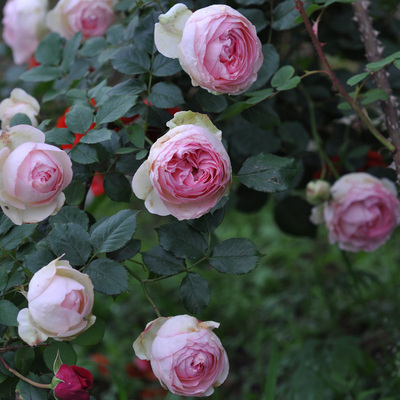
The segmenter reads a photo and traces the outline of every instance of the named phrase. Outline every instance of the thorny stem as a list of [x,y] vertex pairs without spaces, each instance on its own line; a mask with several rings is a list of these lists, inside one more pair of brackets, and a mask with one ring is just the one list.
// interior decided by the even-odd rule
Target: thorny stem
[[313,30],[313,28],[305,10],[301,0],[295,0],[296,7],[299,11],[316,51],[334,86],[339,93],[350,105],[354,111],[359,117],[374,136],[388,149],[393,152],[396,150],[395,146],[386,138],[382,134],[372,123],[368,116],[365,113],[351,97],[340,82],[326,58],[319,40]]
[[10,372],[22,380],[28,383],[33,386],[40,388],[47,389],[51,389],[51,384],[42,384],[34,381],[24,376],[17,371],[7,365],[7,364],[1,356],[0,355],[0,360],[4,367]]
[[[396,165],[397,172],[400,173],[400,157],[399,153],[400,145],[399,117],[397,109],[397,104],[388,79],[388,74],[386,70],[382,70],[373,75],[373,79],[376,87],[382,90],[388,94],[388,100],[381,102],[382,109],[385,116],[385,121],[388,133],[396,149],[394,160]],[[360,35],[364,45],[368,62],[374,62],[382,60],[382,55],[383,47],[377,37],[379,33],[372,27],[372,20],[368,13],[368,8],[370,4],[370,0],[360,0],[352,4],[354,12],[354,19],[358,25]]]

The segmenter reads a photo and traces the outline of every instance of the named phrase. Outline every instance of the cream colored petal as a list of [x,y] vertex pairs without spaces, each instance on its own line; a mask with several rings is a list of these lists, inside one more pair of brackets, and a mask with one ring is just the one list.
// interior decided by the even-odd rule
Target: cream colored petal
[[28,308],[26,308],[21,310],[18,314],[17,318],[18,324],[18,333],[20,337],[23,341],[27,343],[31,346],[34,346],[40,343],[45,341],[49,337],[45,333],[40,330],[35,326]]
[[178,48],[180,41],[181,43],[183,29],[187,20],[193,13],[182,3],[177,3],[167,13],[159,16],[159,22],[155,24],[154,40],[158,51],[165,56],[169,58],[178,58]]
[[169,318],[167,317],[161,317],[147,324],[146,328],[133,343],[133,348],[137,357],[143,360],[150,360],[151,348],[153,342],[160,328]]
[[171,213],[168,209],[164,203],[156,193],[153,189],[148,195],[146,198],[145,203],[147,210],[151,213],[162,216],[170,215]]
[[132,183],[132,189],[135,195],[140,199],[144,200],[149,194],[153,189],[149,176],[149,163],[147,159],[139,168],[136,172],[133,178]]

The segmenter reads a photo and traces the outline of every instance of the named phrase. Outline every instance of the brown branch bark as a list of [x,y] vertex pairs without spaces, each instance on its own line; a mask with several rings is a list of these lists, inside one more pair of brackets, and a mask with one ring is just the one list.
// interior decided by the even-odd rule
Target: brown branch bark
[[[400,173],[400,134],[399,117],[396,98],[393,94],[388,78],[388,72],[384,69],[375,74],[373,79],[377,88],[385,91],[388,95],[388,100],[380,102],[385,118],[385,122],[389,136],[396,149],[394,157],[397,171]],[[378,39],[378,32],[373,28],[372,19],[367,11],[370,4],[370,0],[359,0],[352,4],[354,12],[354,19],[358,26],[360,32],[360,36],[366,51],[366,59],[370,62],[374,62],[382,60],[383,47],[381,43]]]

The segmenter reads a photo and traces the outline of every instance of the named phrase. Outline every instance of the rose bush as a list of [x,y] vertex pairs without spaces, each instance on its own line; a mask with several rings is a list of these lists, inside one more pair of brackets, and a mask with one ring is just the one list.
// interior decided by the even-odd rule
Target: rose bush
[[72,181],[72,172],[71,161],[67,154],[59,148],[44,143],[45,136],[40,130],[28,125],[16,125],[6,132],[2,132],[0,139],[0,205],[3,211],[15,224],[30,223],[38,222],[59,211],[65,200],[65,195],[61,192]]
[[337,242],[341,249],[354,252],[362,250],[370,252],[384,244],[390,237],[394,229],[400,222],[400,203],[395,185],[387,179],[378,179],[367,173],[350,173],[337,180],[331,188],[331,200],[313,208],[311,219],[314,224],[325,223],[329,231],[329,239],[332,244]]
[[159,380],[161,385],[173,393],[178,395],[199,397],[211,395],[214,391],[214,387],[221,385],[227,377],[229,369],[229,362],[225,351],[218,337],[211,330],[219,327],[219,323],[211,321],[202,322],[186,314],[168,318],[161,317],[149,323],[133,345],[136,355],[141,359],[150,360],[153,371]]
[[221,133],[211,122],[206,115],[189,112],[178,112],[173,119],[166,124],[171,129],[152,145],[148,158],[139,168],[133,178],[132,185],[133,190],[137,197],[145,200],[145,205],[148,211],[160,215],[167,215],[171,214],[180,220],[197,218],[208,212],[221,198],[227,191],[231,182],[231,168],[229,156],[221,142]]
[[103,35],[114,20],[114,12],[113,7],[116,0],[60,0],[54,8],[48,13],[46,22],[48,27],[51,31],[56,32],[67,39],[71,38],[74,34],[81,31],[84,39]]
[[3,10],[3,36],[4,42],[12,49],[14,64],[20,64],[27,63],[34,54],[40,41],[45,35],[47,31],[45,23],[48,4],[48,0],[8,0]]
[[14,116],[19,113],[24,114],[28,116],[31,122],[32,126],[37,126],[38,122],[36,118],[40,111],[40,105],[36,99],[30,95],[24,90],[19,88],[16,88],[11,91],[10,97],[3,100],[0,104],[0,119],[2,122],[1,126],[3,130],[8,129],[11,121]]
[[158,51],[167,57],[178,58],[182,68],[191,76],[193,86],[199,86],[215,94],[225,93],[235,95],[242,93],[248,89],[257,79],[257,73],[263,62],[263,55],[261,49],[261,43],[257,35],[256,30],[249,20],[240,13],[227,5],[219,4],[203,8],[192,13],[182,4],[176,4],[168,13],[161,15],[155,29],[155,41]]
[[35,273],[29,284],[29,289],[26,295],[28,302],[28,308],[21,309],[17,317],[18,325],[18,333],[22,340],[32,346],[44,341],[49,337],[59,340],[71,340],[87,329],[95,322],[95,318],[92,314],[94,295],[93,285],[88,275],[82,273],[72,268],[68,261],[56,259]]
[[89,400],[90,396],[88,391],[93,385],[93,377],[90,371],[84,368],[73,365],[62,364],[55,375],[56,378],[63,381],[63,382],[58,383],[54,390],[54,394],[60,400]]

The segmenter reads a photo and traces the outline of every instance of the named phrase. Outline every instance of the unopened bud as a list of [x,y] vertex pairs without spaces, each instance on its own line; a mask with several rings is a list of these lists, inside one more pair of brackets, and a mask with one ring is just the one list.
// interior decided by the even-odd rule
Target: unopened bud
[[309,203],[313,205],[318,205],[326,201],[330,198],[330,189],[331,185],[327,181],[321,180],[310,181],[307,185],[306,190],[306,198]]

